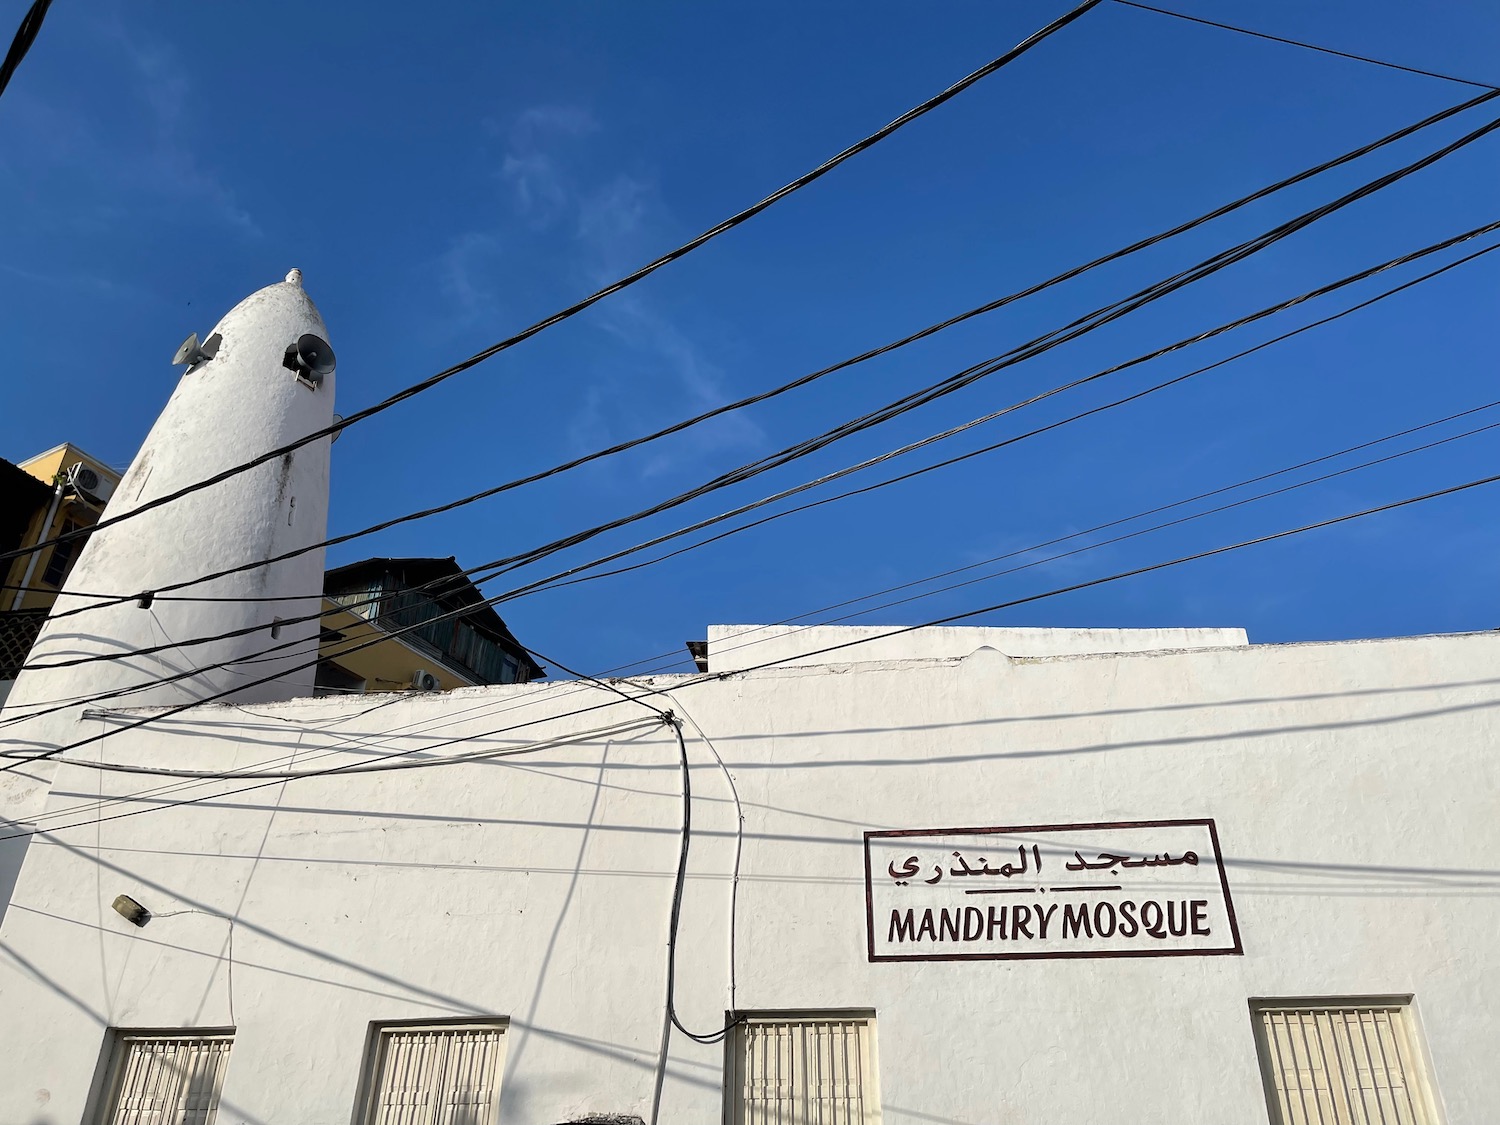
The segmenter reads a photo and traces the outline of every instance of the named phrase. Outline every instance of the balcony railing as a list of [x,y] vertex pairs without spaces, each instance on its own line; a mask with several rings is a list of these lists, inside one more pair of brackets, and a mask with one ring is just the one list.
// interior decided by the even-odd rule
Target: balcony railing
[[441,661],[483,683],[516,683],[524,677],[524,661],[508,651],[492,636],[453,614],[453,607],[415,590],[395,587],[375,581],[366,585],[329,594],[330,600],[392,632],[400,632],[403,639],[428,649]]

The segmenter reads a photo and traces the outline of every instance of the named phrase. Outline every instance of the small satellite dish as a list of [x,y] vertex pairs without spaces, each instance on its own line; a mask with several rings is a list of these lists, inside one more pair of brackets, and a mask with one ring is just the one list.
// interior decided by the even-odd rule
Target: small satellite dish
[[185,364],[191,367],[211,359],[216,355],[222,342],[222,335],[216,332],[200,345],[196,331],[179,346],[172,360],[173,365]]
[[335,357],[331,346],[319,336],[306,332],[293,344],[287,346],[282,365],[296,373],[298,377],[315,386],[335,369]]
[[[335,413],[332,417],[332,421],[334,425],[341,425],[344,419],[342,415]],[[336,442],[342,434],[343,430],[339,429],[334,431],[330,439],[330,444]]]

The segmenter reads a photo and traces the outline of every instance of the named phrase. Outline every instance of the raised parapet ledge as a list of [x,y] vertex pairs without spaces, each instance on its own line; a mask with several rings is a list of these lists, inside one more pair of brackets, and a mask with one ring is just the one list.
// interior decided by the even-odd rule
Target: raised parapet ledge
[[713,625],[708,628],[708,668],[713,674],[740,671],[773,662],[777,667],[961,658],[987,646],[1012,658],[1030,658],[1248,647],[1249,642],[1244,628],[1079,629],[1075,628],[932,627],[901,631],[899,626]]

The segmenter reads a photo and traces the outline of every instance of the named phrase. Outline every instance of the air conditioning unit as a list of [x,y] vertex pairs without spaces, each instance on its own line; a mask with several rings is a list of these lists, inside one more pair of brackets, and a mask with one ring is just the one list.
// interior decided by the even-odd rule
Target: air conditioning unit
[[103,477],[96,471],[79,462],[71,466],[67,471],[67,479],[70,486],[79,494],[91,502],[102,505],[108,501],[115,487],[115,483]]
[[424,669],[418,669],[413,673],[411,684],[412,690],[423,691],[440,691],[440,682],[436,675]]

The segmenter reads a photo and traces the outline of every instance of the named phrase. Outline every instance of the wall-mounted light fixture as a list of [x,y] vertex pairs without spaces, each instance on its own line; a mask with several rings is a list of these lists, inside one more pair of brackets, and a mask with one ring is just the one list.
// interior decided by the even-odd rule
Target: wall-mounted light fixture
[[121,894],[116,897],[112,904],[114,910],[131,923],[138,927],[143,927],[150,921],[152,916],[149,910],[128,895]]

